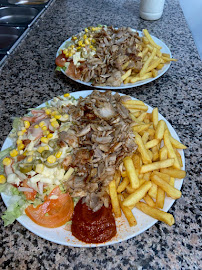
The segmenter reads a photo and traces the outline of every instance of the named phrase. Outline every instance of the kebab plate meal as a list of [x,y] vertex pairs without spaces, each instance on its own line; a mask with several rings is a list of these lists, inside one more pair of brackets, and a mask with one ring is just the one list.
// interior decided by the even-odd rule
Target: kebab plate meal
[[67,40],[60,48],[57,54],[56,60],[57,70],[61,71],[71,78],[79,81],[80,82],[91,83],[88,85],[104,87],[102,86],[117,87],[126,84],[128,85],[151,78],[157,77],[161,71],[163,67],[172,61],[176,61],[176,59],[171,58],[170,54],[161,52],[162,47],[157,44],[152,38],[147,29],[143,29],[141,35],[136,31],[128,27],[116,28],[109,26],[100,26],[86,28],[78,34]]
[[68,93],[54,98],[43,107],[33,109],[25,116],[14,119],[13,128],[9,136],[14,144],[0,153],[1,160],[0,191],[12,197],[7,210],[2,216],[6,226],[12,223],[22,215],[26,215],[35,223],[41,226],[53,229],[62,226],[70,225],[73,236],[86,243],[100,243],[107,242],[117,234],[116,221],[121,215],[125,215],[129,226],[136,226],[137,222],[132,209],[136,208],[154,218],[164,222],[170,226],[174,224],[174,216],[163,211],[165,196],[175,199],[181,198],[181,191],[175,188],[175,180],[185,178],[181,156],[177,149],[187,149],[184,145],[172,137],[165,121],[158,118],[158,109],[154,108],[151,113],[147,113],[148,107],[141,101],[132,99],[128,96],[122,96],[117,93],[113,94],[109,91],[93,91],[90,95],[76,99]]

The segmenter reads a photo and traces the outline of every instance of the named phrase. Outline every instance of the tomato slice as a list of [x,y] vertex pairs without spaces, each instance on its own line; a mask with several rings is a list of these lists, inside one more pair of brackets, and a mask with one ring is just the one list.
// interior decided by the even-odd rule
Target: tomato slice
[[73,78],[75,79],[79,79],[81,78],[81,74],[80,71],[76,71],[76,67],[73,62],[70,62],[70,63],[67,70],[65,72],[68,76]]
[[66,59],[64,54],[63,53],[61,54],[57,57],[55,61],[56,65],[60,67],[64,67],[66,62]]
[[[52,190],[52,191],[49,195],[46,200],[43,204],[39,205],[35,208],[31,205],[26,208],[25,211],[26,214],[32,221],[41,226],[49,228],[54,228],[59,227],[63,225],[71,219],[73,213],[74,207],[73,201],[69,193],[62,194],[58,186]],[[57,199],[51,199],[52,194],[53,195],[59,196],[58,197]]]
[[[36,197],[37,191],[36,192],[33,188],[33,192],[24,191],[24,195],[25,194],[27,200],[30,200],[34,201],[35,197]],[[31,187],[27,185],[27,180],[24,180],[22,186],[23,184],[23,188],[24,187],[30,188]]]

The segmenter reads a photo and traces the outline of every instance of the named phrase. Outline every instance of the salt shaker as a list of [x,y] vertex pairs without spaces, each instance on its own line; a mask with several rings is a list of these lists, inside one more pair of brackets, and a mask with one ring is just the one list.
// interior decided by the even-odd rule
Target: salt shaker
[[141,0],[140,5],[140,16],[142,19],[149,20],[157,20],[162,16],[164,5],[165,0]]

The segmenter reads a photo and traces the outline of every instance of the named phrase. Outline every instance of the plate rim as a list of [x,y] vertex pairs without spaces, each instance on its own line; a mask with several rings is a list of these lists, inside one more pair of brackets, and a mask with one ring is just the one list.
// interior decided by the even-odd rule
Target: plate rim
[[[102,89],[117,90],[131,88],[141,86],[145,84],[147,84],[157,79],[162,76],[167,72],[171,65],[171,62],[167,63],[166,62],[161,73],[159,69],[158,73],[159,72],[157,76],[153,78],[145,79],[147,80],[142,80],[138,82],[131,84],[126,84],[122,83],[121,86],[116,87],[108,86],[94,86],[90,83],[85,82],[80,80],[75,79],[67,75],[64,70],[61,69],[61,72],[68,78],[78,83],[86,86],[91,87],[98,89]],[[169,48],[163,41],[156,37],[152,35],[151,36],[157,44],[162,46],[163,44],[163,49],[165,49],[170,55],[170,57],[173,57]],[[56,58],[59,54],[61,48],[62,49],[65,45],[67,41],[71,40],[72,36],[71,36],[62,43],[58,49],[56,53]],[[138,32],[141,37],[142,35],[142,31],[131,28],[133,32]]]
[[[26,224],[26,218],[32,225],[36,226],[36,224],[29,219],[26,215],[23,215],[16,219],[21,225],[30,231],[34,234],[44,239],[61,245],[73,247],[89,248],[107,246],[117,244],[128,240],[133,238],[146,231],[156,223],[159,221],[155,219],[154,219],[144,228],[140,230],[139,231],[120,239],[116,239],[116,235],[114,240],[102,243],[94,244],[90,244],[83,242],[79,241],[79,244],[75,243],[74,244],[72,240],[72,243],[68,243],[70,242],[64,240],[64,242],[56,239],[52,239],[52,237],[48,238],[41,233],[40,232],[37,227],[33,229],[29,227],[29,224]],[[83,97],[84,94],[85,98],[87,96],[94,91],[94,90],[80,90],[82,91],[70,92],[70,95],[75,96],[73,95],[78,95]],[[161,119],[165,120],[168,125],[169,129],[171,128],[174,132],[174,136],[180,141],[180,139],[177,133],[170,123],[166,119],[162,114],[158,113],[158,115]],[[7,208],[8,203],[6,202],[8,198],[11,198],[11,196],[6,195],[2,192],[1,195],[3,201]],[[183,164],[182,170],[183,168],[185,171],[185,158],[183,149],[180,150],[182,150],[180,154],[182,158]],[[166,208],[168,210],[164,210],[167,212],[169,211],[176,200],[172,199],[172,200]],[[8,135],[2,146],[1,151],[4,150],[6,145],[9,140]],[[180,179],[179,188],[179,190],[181,190],[184,179]],[[148,107],[148,109],[152,109],[154,108],[144,102]],[[40,107],[45,106],[45,102],[38,106],[36,107]],[[132,96],[129,96],[134,100],[140,100]],[[119,92],[117,93],[124,97],[125,94],[120,93]],[[105,90],[95,90],[96,91],[105,92]],[[50,230],[53,230],[48,228],[42,227],[44,229]],[[113,96],[117,92],[112,91]],[[138,212],[142,212],[140,210],[136,209]],[[63,226],[58,228],[64,228],[64,224]],[[49,102],[53,99],[51,99],[47,102]],[[78,239],[75,240],[78,242]],[[8,145],[6,148],[9,147]]]

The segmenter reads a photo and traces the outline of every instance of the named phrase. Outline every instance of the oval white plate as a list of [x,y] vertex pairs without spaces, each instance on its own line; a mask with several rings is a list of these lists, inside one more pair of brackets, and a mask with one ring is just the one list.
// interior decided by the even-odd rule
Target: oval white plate
[[[158,70],[158,74],[155,78],[151,78],[134,83],[124,84],[123,83],[119,86],[118,87],[106,86],[92,86],[92,83],[89,82],[89,83],[79,80],[73,79],[75,78],[70,77],[66,74],[64,70],[61,69],[61,72],[69,78],[81,84],[89,86],[96,88],[103,89],[108,89],[113,90],[129,88],[140,86],[148,83],[159,78],[161,76],[168,70],[171,64],[172,63],[166,63],[161,70]],[[170,54],[171,58],[172,57],[170,49],[166,46],[166,44],[154,36],[151,35],[151,36],[156,43],[157,44],[162,47],[161,52],[163,53]],[[59,48],[56,54],[56,58],[60,53],[62,49],[63,50],[65,47],[67,41],[71,40],[71,36],[70,38],[63,42],[61,46]],[[138,32],[140,36],[142,36],[142,32],[141,31],[137,31]],[[134,31],[136,31],[137,30],[131,29]]]
[[[109,241],[104,243],[98,244],[88,244],[80,241],[73,236],[70,231],[65,231],[64,226],[54,229],[50,229],[40,226],[36,224],[25,215],[22,216],[17,219],[23,226],[35,234],[47,240],[60,244],[68,246],[81,247],[94,247],[110,245],[132,238],[143,232],[149,228],[157,222],[157,220],[148,216],[140,211],[134,207],[133,212],[137,220],[137,225],[134,227],[130,227],[123,214],[121,218],[116,219],[117,231],[117,235]],[[159,113],[159,119],[163,119],[166,123],[169,129],[172,136],[176,139],[180,141],[178,135],[168,121]],[[84,97],[88,96],[93,90],[86,90],[88,91],[83,91],[71,93],[75,98]],[[167,212],[174,202],[174,200],[166,196],[163,210]],[[1,150],[3,150],[12,145],[11,141],[8,137],[4,143]],[[1,195],[4,202],[8,207],[10,197],[2,193]],[[181,189],[183,179],[179,180],[176,180],[175,185],[176,189]],[[183,170],[185,170],[185,160],[183,150],[179,150],[181,155],[183,164]],[[148,106],[148,112],[152,112],[152,107]],[[39,106],[40,107],[44,107],[45,103]],[[132,99],[136,99],[132,97]]]

